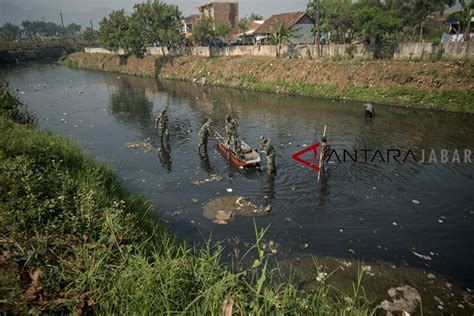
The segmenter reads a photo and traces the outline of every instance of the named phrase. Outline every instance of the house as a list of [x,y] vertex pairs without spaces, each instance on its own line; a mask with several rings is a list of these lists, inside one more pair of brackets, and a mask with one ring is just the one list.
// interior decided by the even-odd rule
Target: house
[[217,25],[224,24],[228,26],[230,30],[231,29],[237,26],[239,19],[239,7],[237,2],[213,1],[209,1],[208,3],[198,6],[199,15],[200,19],[207,17],[211,18],[214,23],[213,28],[215,29]]
[[237,26],[231,29],[228,36],[230,40],[234,40],[241,39],[245,37],[253,37],[253,36],[255,32],[264,22],[264,20],[254,20],[249,23],[248,26],[247,30],[245,32]]
[[461,24],[458,18],[455,14],[451,14],[446,18],[445,22],[448,26],[448,31],[443,33],[441,39],[441,43],[454,42],[462,42],[464,39],[464,33],[468,32],[470,33],[469,37],[472,39],[474,35],[474,17],[471,18],[470,29],[468,30],[461,26]]
[[313,38],[312,31],[314,23],[305,10],[300,12],[296,12],[279,14],[273,15],[266,20],[253,34],[257,42],[265,42],[270,34],[274,32],[279,23],[283,23],[285,27],[294,31],[295,36],[287,40],[292,44],[298,44],[313,43]]

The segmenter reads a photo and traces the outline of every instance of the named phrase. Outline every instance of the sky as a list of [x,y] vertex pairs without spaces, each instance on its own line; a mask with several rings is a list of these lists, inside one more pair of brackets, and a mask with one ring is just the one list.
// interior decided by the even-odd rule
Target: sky
[[[91,18],[95,29],[102,17],[108,15],[111,11],[124,8],[126,12],[130,13],[134,4],[138,2],[143,2],[146,0],[0,0],[0,26],[7,22],[18,24],[25,20],[40,20],[51,21],[60,24],[60,12],[62,12],[65,24],[76,23],[85,26],[89,25]],[[263,15],[265,18],[277,13],[300,11],[305,11],[307,0],[237,0],[239,4],[240,18],[249,15],[253,12]],[[197,13],[196,6],[207,2],[209,0],[165,0],[165,2],[178,5],[181,11],[185,16]]]

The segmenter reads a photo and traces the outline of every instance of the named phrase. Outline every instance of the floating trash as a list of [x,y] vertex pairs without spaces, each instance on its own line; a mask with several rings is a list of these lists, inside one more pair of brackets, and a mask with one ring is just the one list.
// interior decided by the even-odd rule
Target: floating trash
[[230,193],[234,191],[233,190],[232,188],[226,188],[226,191]]
[[223,177],[220,176],[216,174],[211,174],[209,178],[201,179],[192,181],[192,184],[195,185],[200,185],[209,182],[219,182],[223,180]]
[[132,148],[137,149],[135,148],[140,148],[144,150],[144,152],[148,152],[152,151],[153,147],[150,143],[144,142],[139,142],[137,143],[127,143],[123,146],[126,148]]
[[242,196],[228,196],[224,197],[213,199],[203,206],[203,216],[211,220],[217,224],[226,224],[237,216],[265,216],[272,210],[270,205],[263,206],[258,206],[249,200]]
[[420,201],[416,200],[412,200],[412,203],[416,204],[420,204]]
[[433,259],[429,256],[418,253],[414,251],[412,251],[413,254],[418,257],[422,259],[427,261],[431,261]]

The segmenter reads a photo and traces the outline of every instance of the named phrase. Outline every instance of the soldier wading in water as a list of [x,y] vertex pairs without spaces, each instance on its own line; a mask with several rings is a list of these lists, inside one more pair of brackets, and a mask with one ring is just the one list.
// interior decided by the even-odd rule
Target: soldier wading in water
[[169,142],[168,118],[168,116],[166,110],[167,109],[163,109],[160,113],[160,114],[155,120],[155,136],[157,132],[159,137],[160,137],[161,143],[163,143],[163,138],[166,137],[166,141]]
[[237,124],[235,120],[229,115],[231,114],[227,114],[225,120],[226,118],[225,130],[228,136],[227,145],[228,143],[229,149],[230,149],[234,151],[237,155],[239,155],[241,151],[241,146],[239,137],[237,131]]
[[267,158],[267,172],[271,174],[275,173],[276,172],[275,159],[276,154],[275,149],[269,138],[265,137],[266,136],[262,136],[260,137],[261,143],[261,147],[260,152],[265,154]]
[[207,154],[207,147],[209,135],[213,132],[212,125],[213,121],[210,117],[206,122],[207,123],[204,123],[199,131],[199,138],[198,153],[201,154],[201,148],[204,147],[204,154]]

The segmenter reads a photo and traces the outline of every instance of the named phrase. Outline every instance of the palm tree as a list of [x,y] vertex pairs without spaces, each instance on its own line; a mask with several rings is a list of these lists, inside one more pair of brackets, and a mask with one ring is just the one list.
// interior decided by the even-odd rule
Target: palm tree
[[297,29],[287,28],[281,21],[277,21],[275,25],[272,28],[272,32],[269,36],[268,38],[269,42],[277,46],[276,58],[280,57],[281,47],[281,46],[285,41],[290,42],[289,40],[292,38],[299,38],[300,36],[295,34],[296,30]]
[[459,30],[464,28],[464,41],[469,41],[470,33],[470,28],[471,20],[474,15],[474,1],[472,1],[460,0],[461,8],[462,6],[461,11],[459,11],[456,15],[459,20],[460,24]]

